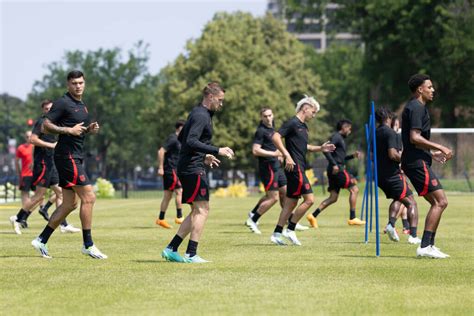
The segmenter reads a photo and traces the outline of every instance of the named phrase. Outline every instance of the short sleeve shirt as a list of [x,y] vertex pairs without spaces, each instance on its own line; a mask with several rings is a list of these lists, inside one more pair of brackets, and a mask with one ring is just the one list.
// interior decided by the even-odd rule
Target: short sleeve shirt
[[399,173],[399,163],[391,159],[388,154],[388,150],[392,148],[398,150],[397,135],[395,131],[386,125],[381,125],[383,126],[378,127],[376,131],[377,160],[378,177],[386,177],[395,175]]
[[168,137],[163,147],[166,151],[164,159],[164,172],[167,173],[172,173],[173,170],[176,170],[179,156],[179,153],[181,148],[181,144],[178,140],[176,133],[171,133]]
[[[45,142],[52,143],[56,142],[56,138],[55,136],[51,134],[47,134],[42,132],[42,125],[44,121],[44,117],[40,117],[36,122],[32,130],[32,133],[38,136],[39,139]],[[43,147],[35,146],[34,154],[34,158],[35,164],[38,162],[42,161],[44,159],[51,159],[52,161],[53,157],[54,149]]]
[[31,169],[30,169],[33,162],[33,150],[34,146],[31,144],[22,144],[18,146],[16,153],[16,157],[21,160],[21,177],[25,177],[34,175],[33,174]]
[[304,169],[306,166],[306,157],[308,141],[308,128],[306,124],[302,122],[295,116],[289,120],[284,123],[281,127],[278,132],[285,140],[286,148],[294,161],[300,166]]
[[[256,132],[254,137],[253,144],[259,144],[263,150],[272,151],[276,151],[277,149],[272,140],[272,137],[274,133],[274,127],[268,127],[261,122],[257,128]],[[278,159],[275,157],[262,157],[258,156],[259,163],[269,163],[273,165],[278,163]]]

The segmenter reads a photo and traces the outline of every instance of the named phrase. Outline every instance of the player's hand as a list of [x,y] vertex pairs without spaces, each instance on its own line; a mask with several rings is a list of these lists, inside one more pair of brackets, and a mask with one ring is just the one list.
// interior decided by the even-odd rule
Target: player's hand
[[100,127],[98,123],[99,122],[94,122],[92,123],[88,126],[87,131],[91,133],[96,134],[99,132]]
[[436,161],[442,164],[446,163],[447,159],[446,160],[446,156],[443,152],[439,151],[436,151],[432,153],[432,158]]
[[289,156],[285,157],[286,162],[285,163],[285,170],[290,171],[290,172],[293,171],[295,165],[296,165],[291,156],[287,155]]
[[160,176],[163,176],[164,174],[164,169],[162,168],[158,168],[157,174]]
[[53,142],[55,143],[50,143],[50,147],[48,148],[54,149],[56,147],[57,143],[58,142]]
[[451,159],[453,157],[453,153],[452,150],[446,147],[443,147],[441,150],[444,155],[445,155],[446,161]]
[[339,168],[337,165],[334,165],[332,169],[332,172],[334,175],[338,173],[340,169]]
[[325,142],[325,143],[321,145],[322,152],[333,152],[336,148],[334,144],[332,144],[329,141]]
[[210,168],[219,167],[220,161],[215,156],[210,154],[206,154],[205,158],[204,163],[210,167]]
[[218,154],[221,156],[223,156],[229,159],[233,159],[234,156],[234,152],[231,148],[227,147],[221,147],[223,148],[219,148],[219,150]]
[[355,151],[353,154],[354,158],[358,159],[362,157],[362,153],[359,151]]
[[83,126],[85,124],[83,123],[84,122],[76,124],[74,127],[69,128],[69,134],[73,136],[79,136],[87,131],[87,127]]

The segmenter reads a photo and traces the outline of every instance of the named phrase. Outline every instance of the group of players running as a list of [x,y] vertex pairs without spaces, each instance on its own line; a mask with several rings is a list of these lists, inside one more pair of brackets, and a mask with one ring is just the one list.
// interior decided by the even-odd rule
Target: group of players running
[[[320,109],[319,103],[312,97],[306,96],[296,104],[296,115],[284,123],[277,132],[274,128],[272,110],[266,107],[261,110],[261,122],[255,135],[252,151],[259,160],[259,171],[266,193],[250,213],[246,223],[253,232],[259,234],[258,219],[279,200],[282,209],[270,241],[277,245],[286,245],[285,239],[295,245],[301,245],[294,231],[308,228],[298,223],[314,202],[312,187],[305,173],[307,152],[323,152],[329,162],[327,171],[330,195],[313,213],[306,215],[311,227],[317,227],[317,216],[327,207],[336,202],[341,188],[349,189],[350,210],[349,225],[364,225],[363,221],[354,216],[358,191],[355,178],[345,169],[345,161],[362,156],[359,152],[347,156],[344,138],[351,133],[351,121],[341,120],[337,126],[337,131],[328,142],[321,145],[309,145],[307,122],[314,118]],[[392,199],[386,231],[391,240],[399,241],[394,225],[401,203],[406,207],[409,221],[409,243],[420,244],[417,250],[417,256],[436,258],[450,257],[433,245],[441,214],[448,204],[440,183],[430,168],[432,159],[444,163],[453,156],[450,149],[430,141],[430,118],[425,104],[432,100],[434,90],[429,76],[417,74],[411,77],[408,84],[414,97],[405,106],[402,117],[402,133],[403,151],[400,156],[400,146],[395,133],[389,126],[392,116],[388,109],[377,110],[378,127],[377,132],[380,188]],[[158,152],[158,174],[163,177],[165,191],[156,223],[164,228],[172,228],[165,220],[165,213],[174,191],[176,193],[177,215],[175,222],[180,225],[178,231],[161,254],[166,261],[189,263],[209,263],[196,253],[209,211],[209,188],[206,170],[220,166],[218,155],[232,160],[235,154],[230,147],[216,147],[211,144],[213,132],[212,118],[215,112],[222,109],[225,91],[218,82],[210,82],[203,89],[201,102],[193,108],[186,120],[177,122],[175,132],[169,136],[165,144]],[[99,132],[99,124],[91,121],[87,108],[82,100],[85,84],[84,74],[78,70],[68,73],[67,82],[68,92],[60,99],[54,102],[50,110],[39,125],[41,132],[60,135],[55,148],[53,162],[58,172],[59,186],[63,188],[63,200],[51,216],[48,223],[40,235],[31,244],[43,257],[50,258],[47,243],[52,233],[77,205],[77,198],[81,200],[80,213],[84,245],[81,253],[97,259],[108,258],[93,243],[91,235],[92,210],[95,202],[95,196],[83,166],[83,145],[85,134]],[[432,204],[425,221],[425,228],[421,241],[416,235],[418,216],[416,203],[406,182],[404,174],[410,179],[417,192]],[[22,209],[12,221],[13,228],[18,231],[26,210]],[[177,250],[189,234],[189,239],[186,251],[183,257]],[[191,212],[184,219],[181,203],[191,204]],[[51,167],[45,160],[46,171]],[[302,197],[303,201],[298,206],[298,200]]]

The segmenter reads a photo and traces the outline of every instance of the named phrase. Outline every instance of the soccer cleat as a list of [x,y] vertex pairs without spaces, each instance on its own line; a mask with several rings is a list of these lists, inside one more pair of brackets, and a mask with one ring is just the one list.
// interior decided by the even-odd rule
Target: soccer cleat
[[400,240],[400,239],[397,232],[395,228],[390,225],[392,224],[387,224],[387,227],[386,225],[385,230],[390,240],[391,240],[395,242],[399,242]]
[[67,226],[60,225],[60,229],[61,233],[76,233],[81,232],[81,229],[77,228],[70,224],[66,225]]
[[270,239],[272,243],[283,246],[287,244],[286,243],[282,238],[282,234],[280,233],[273,233]]
[[282,236],[286,238],[288,238],[288,231],[285,227],[282,232]]
[[20,235],[22,234],[21,230],[20,226],[21,227],[19,222],[17,222],[17,217],[18,216],[14,215],[9,218],[11,225],[12,223],[13,230],[14,230],[16,234]]
[[306,215],[308,216],[306,217],[309,222],[311,227],[316,228],[318,228],[317,218],[315,217],[314,216],[314,215],[310,213],[310,214]]
[[40,207],[38,212],[39,212],[40,215],[47,221],[49,221],[49,216],[48,212],[44,207]]
[[430,246],[436,251],[443,255],[447,258],[451,257],[450,256],[450,255],[447,254],[442,252],[441,251],[439,248],[433,245]]
[[287,238],[291,241],[293,245],[300,246],[302,245],[300,241],[298,239],[296,235],[295,231],[287,230]]
[[48,249],[46,244],[42,243],[39,237],[38,237],[33,240],[32,239],[31,245],[40,253],[43,258],[48,258],[48,259],[52,258],[49,254]]
[[25,229],[28,228],[28,224],[26,220],[23,220],[19,222],[22,229],[23,228]]
[[95,259],[107,259],[108,257],[108,256],[104,254],[94,245],[91,246],[87,248],[86,249],[84,245],[81,250],[82,254],[87,255]]
[[408,235],[410,234],[410,229],[404,228],[403,230],[403,234]]
[[164,218],[163,220],[157,219],[156,222],[156,224],[162,227],[167,229],[171,229],[172,227]]
[[413,237],[410,235],[408,239],[408,243],[411,244],[421,244],[421,239],[417,237]]
[[[254,213],[250,212],[248,214],[248,218],[252,219],[250,218],[252,218]],[[259,225],[259,221],[257,221],[256,224]],[[247,225],[247,222],[245,222],[245,225]]]
[[353,218],[355,219],[349,219],[348,221],[348,225],[364,225],[365,223],[365,221],[363,221],[357,218]]
[[173,262],[178,262],[182,263],[185,262],[183,257],[176,251],[173,251],[173,250],[169,248],[165,248],[161,253],[162,259],[163,257],[166,261]]
[[295,227],[295,230],[300,231],[304,231],[309,229],[309,227],[307,226],[302,225],[298,223],[297,223]]
[[191,257],[190,258],[189,254],[185,254],[183,259],[185,263],[210,263],[211,261],[206,260],[197,255],[197,254]]
[[261,232],[258,227],[256,223],[250,218],[248,218],[246,222],[246,224],[249,228],[250,230],[256,234],[261,234]]
[[175,220],[174,220],[176,224],[180,225],[184,221],[184,217],[178,217],[180,218],[175,218]]
[[437,259],[442,259],[447,258],[446,255],[429,245],[429,246],[422,248],[419,246],[416,251],[417,257],[425,257]]

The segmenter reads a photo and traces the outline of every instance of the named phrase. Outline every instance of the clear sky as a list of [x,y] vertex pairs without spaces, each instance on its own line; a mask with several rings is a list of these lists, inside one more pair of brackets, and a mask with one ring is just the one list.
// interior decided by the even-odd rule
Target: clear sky
[[129,50],[140,40],[148,43],[150,52],[149,69],[151,73],[156,73],[165,65],[172,62],[183,50],[187,40],[199,37],[205,24],[210,21],[215,13],[221,11],[231,12],[240,11],[249,12],[256,16],[264,16],[267,0],[210,0],[206,1],[194,0],[166,0],[116,1],[108,0],[96,1],[84,0],[80,1],[0,0],[0,93],[6,93],[24,99],[31,90],[34,82],[41,79],[46,72],[46,65],[62,59],[65,51],[74,50],[84,51],[118,47],[125,51]]

